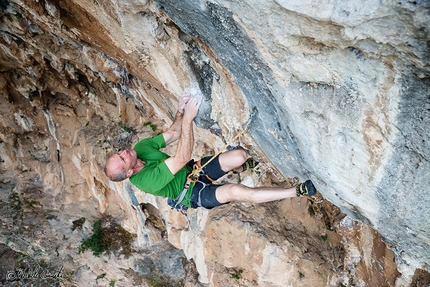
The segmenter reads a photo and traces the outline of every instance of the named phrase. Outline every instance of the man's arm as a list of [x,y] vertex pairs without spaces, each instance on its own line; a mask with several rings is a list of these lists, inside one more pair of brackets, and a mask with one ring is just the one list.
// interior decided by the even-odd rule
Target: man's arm
[[197,114],[201,102],[200,98],[194,97],[189,100],[184,109],[184,114],[182,119],[181,132],[175,156],[168,158],[165,162],[172,174],[176,174],[191,158],[194,143],[193,128],[193,121]]
[[181,134],[182,120],[186,103],[190,100],[190,95],[187,94],[182,96],[180,101],[178,105],[178,110],[175,116],[175,118],[172,124],[167,131],[163,133],[163,136],[166,143],[166,145],[168,145],[173,142],[179,139],[179,138]]
[[166,145],[168,145],[173,142],[179,139],[179,138],[181,134],[181,130],[183,114],[178,111],[172,124],[167,131],[163,133],[163,135]]

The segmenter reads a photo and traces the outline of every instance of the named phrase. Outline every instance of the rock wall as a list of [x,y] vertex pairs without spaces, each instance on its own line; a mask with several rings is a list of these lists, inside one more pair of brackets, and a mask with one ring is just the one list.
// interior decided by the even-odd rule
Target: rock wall
[[373,1],[362,4],[350,2],[281,1],[213,2],[197,1],[154,1],[160,9],[166,12],[184,32],[202,41],[221,64],[233,75],[235,83],[247,99],[249,108],[255,106],[259,109],[259,121],[252,127],[252,135],[266,155],[284,175],[297,175],[314,180],[329,200],[342,208],[349,215],[366,223],[380,231],[387,242],[396,244],[399,253],[410,253],[422,263],[429,262],[429,249],[428,208],[429,202],[421,197],[428,189],[430,177],[429,160],[430,149],[429,140],[430,103],[429,76],[429,5],[424,2],[385,2]]
[[[146,269],[158,255],[144,256],[153,245],[168,244],[164,236],[197,266],[169,275],[192,286],[203,284],[214,286],[348,286],[408,286],[414,274],[428,275],[430,259],[429,201],[425,195],[430,185],[429,144],[430,99],[429,82],[429,7],[427,2],[389,2],[369,1],[364,5],[353,2],[315,1],[51,1],[15,1],[1,1],[0,48],[1,134],[0,140],[3,242],[15,251],[35,256],[34,249],[42,250],[45,257],[53,257],[67,269],[72,279],[62,284],[99,283],[95,279],[105,272],[121,286],[145,286]],[[238,141],[263,163],[258,172],[227,178],[251,185],[290,185],[290,177],[311,178],[326,199],[341,208],[347,217],[327,202],[309,205],[318,216],[312,217],[305,200],[289,200],[263,205],[234,204],[211,211],[200,210],[190,213],[191,231],[185,232],[185,220],[169,210],[164,201],[136,190],[128,182],[117,184],[109,182],[103,174],[103,163],[118,145],[118,137],[133,129],[132,143],[161,131],[171,123],[178,98],[185,91],[202,94],[205,99],[197,120],[195,157],[215,152],[236,134],[255,106],[259,111],[249,133]],[[91,235],[91,224],[104,214],[110,214],[126,229],[136,235],[133,246],[136,254],[128,258],[104,256],[94,261],[90,253],[76,254],[81,240]],[[71,228],[80,217],[86,219],[81,228]],[[373,229],[377,230],[391,250],[387,249]],[[189,273],[199,273],[199,281]],[[172,258],[178,258],[177,251],[172,251]]]

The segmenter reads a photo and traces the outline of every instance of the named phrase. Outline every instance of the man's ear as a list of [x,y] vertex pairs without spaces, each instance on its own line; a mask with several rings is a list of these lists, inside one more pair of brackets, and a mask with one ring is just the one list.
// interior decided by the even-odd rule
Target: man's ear
[[127,178],[130,178],[133,174],[133,169],[129,169],[126,173]]

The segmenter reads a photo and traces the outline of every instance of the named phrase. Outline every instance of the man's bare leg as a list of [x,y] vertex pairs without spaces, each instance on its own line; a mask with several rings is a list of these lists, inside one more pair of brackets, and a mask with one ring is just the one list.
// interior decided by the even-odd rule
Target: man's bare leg
[[232,171],[241,172],[243,171],[242,164],[247,160],[248,156],[245,150],[239,148],[220,154],[219,159],[220,166],[223,171],[226,172]]
[[297,197],[296,192],[296,188],[294,187],[288,189],[267,187],[262,187],[252,188],[239,184],[224,184],[226,185],[219,186],[216,190],[216,196],[217,200],[221,203],[227,203],[233,201],[256,203],[270,202],[271,201],[294,197]]

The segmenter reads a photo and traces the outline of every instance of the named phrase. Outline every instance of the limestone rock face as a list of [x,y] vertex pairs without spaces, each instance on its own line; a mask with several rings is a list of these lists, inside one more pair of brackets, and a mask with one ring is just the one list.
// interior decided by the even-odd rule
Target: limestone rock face
[[[224,286],[407,286],[412,282],[427,282],[430,260],[430,200],[427,196],[430,184],[430,51],[430,7],[427,2],[353,1],[168,1],[7,0],[0,2],[0,182],[2,219],[1,248],[33,258],[42,256],[63,266],[69,275],[63,284],[73,286],[94,285],[115,280],[117,286],[146,286],[161,274],[170,284]],[[203,95],[204,101],[196,121],[195,157],[212,154],[228,143],[242,127],[254,106],[258,111],[249,132],[232,145],[243,145],[261,163],[257,171],[230,176],[225,181],[241,182],[248,185],[290,186],[292,177],[311,178],[326,201],[319,202],[295,199],[258,205],[235,203],[212,210],[196,210],[189,213],[191,231],[186,231],[186,221],[167,206],[165,200],[141,192],[128,183],[110,183],[103,173],[106,158],[121,146],[130,147],[140,139],[162,132],[171,124],[179,97],[184,92]],[[78,255],[80,241],[91,236],[91,225],[105,214],[134,235],[133,255],[106,254],[94,260],[89,251]],[[8,262],[0,271],[5,284]],[[165,151],[174,155],[175,145]],[[180,264],[182,253],[187,260]]]

